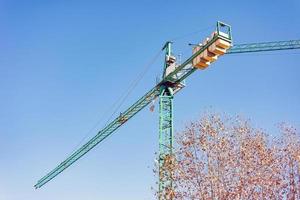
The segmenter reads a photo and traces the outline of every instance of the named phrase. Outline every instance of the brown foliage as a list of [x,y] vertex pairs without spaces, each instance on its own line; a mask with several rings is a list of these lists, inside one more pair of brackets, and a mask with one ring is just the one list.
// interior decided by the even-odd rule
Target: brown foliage
[[247,120],[242,120],[238,117],[234,118],[222,117],[216,114],[207,114],[198,121],[192,123],[181,132],[176,139],[177,147],[174,156],[176,160],[172,164],[175,199],[182,200],[189,199],[193,200],[204,199],[210,200],[241,199],[300,199],[300,140],[298,130],[284,124],[280,125],[281,138],[271,139],[263,130],[254,128]]

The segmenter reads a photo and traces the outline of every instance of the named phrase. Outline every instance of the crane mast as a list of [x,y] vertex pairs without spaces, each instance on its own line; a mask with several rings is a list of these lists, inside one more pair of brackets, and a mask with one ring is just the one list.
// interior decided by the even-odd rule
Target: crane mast
[[123,112],[87,142],[73,153],[56,167],[39,180],[34,186],[36,189],[41,187],[51,180],[83,156],[110,135],[114,133],[119,128],[156,98],[159,98],[159,154],[158,158],[159,168],[159,199],[173,199],[174,195],[173,188],[173,178],[172,163],[174,162],[173,153],[173,103],[174,95],[184,87],[183,83],[185,79],[198,69],[204,69],[214,62],[221,56],[225,54],[232,54],[279,50],[300,49],[300,40],[296,40],[258,43],[232,45],[231,27],[225,23],[217,22],[216,29],[209,38],[206,38],[202,43],[196,44],[193,48],[193,54],[179,66],[176,62],[176,58],[172,53],[172,41],[167,41],[162,50],[165,50],[165,59],[163,71],[162,80],[131,106]]
[[[159,106],[159,154],[158,159],[159,167],[158,165],[159,183],[159,189],[158,193],[159,199],[162,199],[162,195],[164,191],[172,191],[172,175],[170,170],[163,169],[167,166],[168,162],[171,162],[173,146],[173,93],[174,95],[173,88],[167,83],[169,82],[165,82],[160,85]],[[163,79],[172,71],[176,68],[176,58],[172,54],[171,48],[172,42],[168,41],[163,48],[165,51],[165,59],[164,68]]]

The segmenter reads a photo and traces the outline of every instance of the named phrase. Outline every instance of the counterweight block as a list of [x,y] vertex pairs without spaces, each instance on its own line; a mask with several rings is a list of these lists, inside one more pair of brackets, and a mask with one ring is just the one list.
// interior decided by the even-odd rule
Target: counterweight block
[[208,67],[211,63],[215,62],[218,58],[220,56],[224,55],[226,52],[231,46],[231,41],[228,34],[218,31],[219,32],[214,32],[211,34],[211,38],[206,38],[202,44],[197,45],[193,47],[193,54],[197,53],[198,51],[202,51],[199,55],[194,58],[192,62],[193,66],[198,69],[202,69],[202,70]]

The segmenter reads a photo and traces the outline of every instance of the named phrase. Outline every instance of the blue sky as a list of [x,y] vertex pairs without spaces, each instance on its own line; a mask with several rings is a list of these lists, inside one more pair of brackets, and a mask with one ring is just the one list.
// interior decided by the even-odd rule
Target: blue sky
[[[21,199],[42,200],[91,200],[95,199],[116,200],[154,199],[150,186],[155,186],[152,171],[153,162],[158,141],[158,118],[157,107],[153,114],[147,108],[132,119],[112,136],[67,170],[39,190],[33,188],[35,182],[58,164],[75,148],[85,135],[129,86],[155,54],[160,50],[165,41],[178,36],[190,35],[174,41],[175,54],[182,54],[185,59],[190,53],[187,43],[201,41],[212,31],[217,20],[232,24],[234,43],[300,39],[300,2],[296,0],[284,1],[216,1],[212,2],[194,1],[63,1],[29,1],[0,0],[0,173],[0,200],[17,200]],[[187,81],[187,87],[175,96],[175,130],[180,131],[188,121],[197,119],[203,112],[211,109],[233,115],[239,114],[252,119],[254,125],[274,132],[277,123],[285,121],[299,127],[300,105],[299,50],[290,51],[224,56],[205,71],[197,71]],[[121,111],[131,104],[155,84],[155,77],[161,73],[163,60],[161,55],[124,104]],[[105,120],[100,122],[96,129],[90,136],[103,126]],[[110,114],[105,114],[104,119],[108,118]],[[197,34],[188,34],[197,30]]]

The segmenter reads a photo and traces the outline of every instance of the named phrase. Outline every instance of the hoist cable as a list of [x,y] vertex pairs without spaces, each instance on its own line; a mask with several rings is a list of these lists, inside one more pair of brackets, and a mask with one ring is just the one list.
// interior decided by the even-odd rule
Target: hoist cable
[[170,40],[173,41],[177,41],[191,36],[196,34],[210,30],[211,30],[212,27],[215,27],[213,26],[208,26],[201,29],[199,29],[197,30],[192,32],[186,33],[182,35],[175,36],[175,37]]
[[159,50],[152,59],[148,62],[140,73],[137,77],[130,85],[126,91],[116,100],[112,106],[111,106],[102,114],[100,119],[96,122],[94,126],[92,126],[89,130],[76,146],[74,148],[70,154],[71,155],[79,146],[83,144],[83,143],[91,134],[101,122],[103,122],[104,119],[107,115],[109,111],[113,110],[113,111],[110,116],[106,122],[103,126],[104,127],[105,127],[116,113],[117,113],[121,106],[122,106],[129,96],[139,83],[149,70],[152,65],[153,65],[160,55],[161,54],[161,50]]

